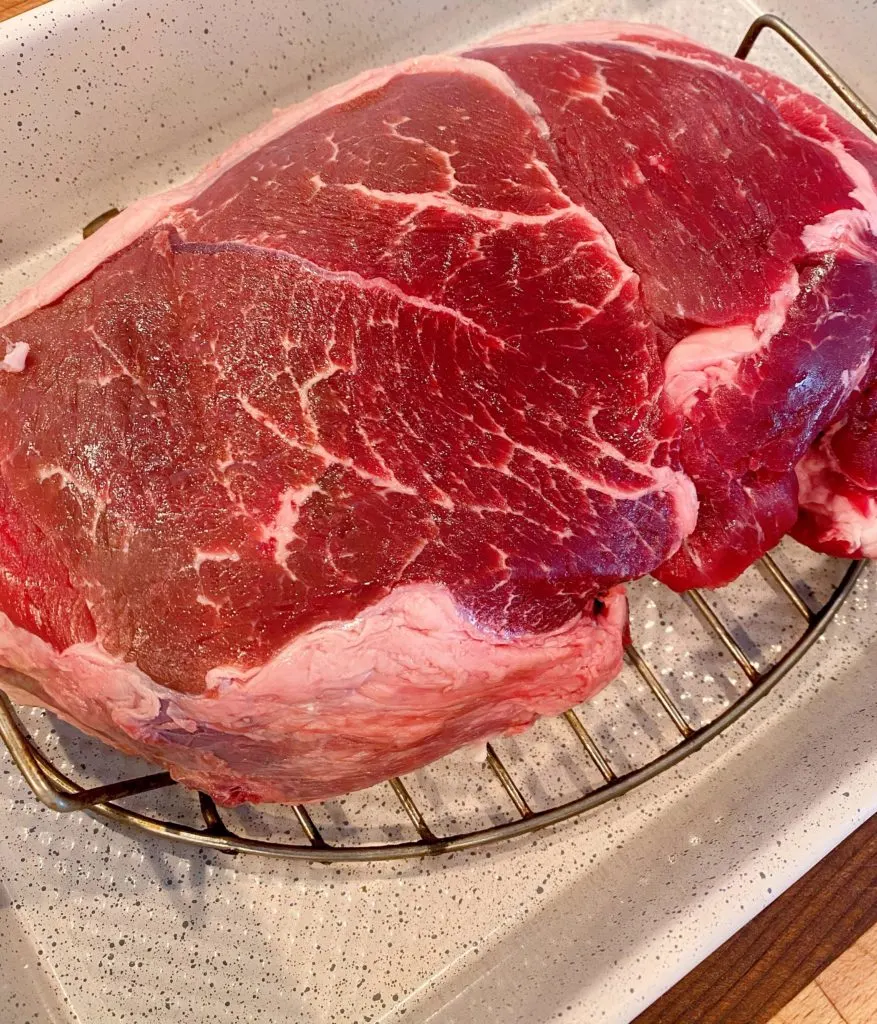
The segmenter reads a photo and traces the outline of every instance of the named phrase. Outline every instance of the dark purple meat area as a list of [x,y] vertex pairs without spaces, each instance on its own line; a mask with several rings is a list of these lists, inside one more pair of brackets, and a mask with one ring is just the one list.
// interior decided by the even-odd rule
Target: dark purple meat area
[[877,291],[877,264],[841,256],[829,256],[800,264],[798,297],[769,348],[742,359],[733,386],[721,386],[694,407],[682,430],[681,461],[695,479],[701,499],[697,529],[654,575],[678,590],[693,586],[709,586],[735,578],[760,554],[774,547],[794,525],[798,514],[798,489],[794,467],[817,437],[837,416],[848,395],[850,373],[868,363],[873,350],[872,332],[875,314],[867,297]]

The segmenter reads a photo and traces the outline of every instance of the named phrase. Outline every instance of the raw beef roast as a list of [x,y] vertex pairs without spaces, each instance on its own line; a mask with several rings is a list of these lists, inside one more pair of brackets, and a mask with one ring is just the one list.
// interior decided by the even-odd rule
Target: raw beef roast
[[462,55],[422,58],[363,75],[288,110],[231,149],[188,185],[129,207],[0,314],[0,665],[13,698],[43,705],[119,747],[148,757],[224,802],[317,800],[409,771],[465,743],[522,727],[590,696],[618,671],[627,626],[623,582],[653,572],[674,587],[720,584],[734,577],[795,525],[804,491],[799,536],[828,550],[863,550],[877,512],[871,356],[877,339],[876,147],[819,102],[773,76],[655,28],[598,23],[518,31]]

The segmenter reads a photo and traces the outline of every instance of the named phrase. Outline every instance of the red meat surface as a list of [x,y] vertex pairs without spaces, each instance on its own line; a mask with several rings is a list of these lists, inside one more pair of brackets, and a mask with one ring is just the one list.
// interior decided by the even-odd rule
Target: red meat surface
[[870,367],[877,331],[875,147],[818,101],[775,77],[655,28],[600,23],[516,32],[463,55],[419,59],[363,75],[282,113],[178,190],[136,203],[0,312],[0,658],[13,697],[45,706],[123,749],[148,757],[224,802],[317,800],[409,771],[465,743],[516,730],[589,697],[618,672],[627,627],[623,583],[652,572],[675,588],[726,583],[776,542],[799,518],[798,481],[807,493],[797,535],[829,551],[842,512],[835,497],[860,487],[873,503]]

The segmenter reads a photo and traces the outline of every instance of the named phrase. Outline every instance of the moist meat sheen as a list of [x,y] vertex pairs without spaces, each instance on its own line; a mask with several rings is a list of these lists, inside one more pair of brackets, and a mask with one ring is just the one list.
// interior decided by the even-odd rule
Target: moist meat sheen
[[729,581],[793,527],[808,544],[845,551],[877,527],[870,388],[877,327],[876,147],[819,102],[773,76],[656,28],[597,23],[516,31],[464,54],[422,58],[363,75],[286,111],[228,151],[191,183],[128,208],[0,313],[0,662],[14,698],[44,705],[118,747],[150,758],[223,802],[315,800],[371,784],[588,698],[618,672],[627,627],[623,582],[651,573],[678,589]]

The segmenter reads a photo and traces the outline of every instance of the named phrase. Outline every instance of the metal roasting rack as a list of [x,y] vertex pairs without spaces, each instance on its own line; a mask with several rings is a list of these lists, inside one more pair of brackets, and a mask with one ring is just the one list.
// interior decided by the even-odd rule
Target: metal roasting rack
[[[437,835],[401,778],[392,778],[387,784],[418,837],[414,840],[375,844],[331,844],[324,839],[305,805],[291,808],[303,836],[299,842],[279,842],[239,835],[229,828],[210,796],[198,794],[202,827],[157,818],[125,807],[120,803],[127,798],[177,785],[168,773],[161,772],[87,789],[64,774],[36,745],[8,698],[0,691],[0,736],[33,794],[48,807],[59,812],[83,811],[98,818],[132,827],[149,834],[227,853],[244,853],[327,862],[403,859],[464,850],[529,833],[579,815],[618,797],[676,765],[727,729],[776,686],[816,642],[851,592],[867,563],[853,560],[826,602],[814,611],[772,557],[766,554],[758,564],[763,574],[803,621],[804,628],[792,645],[769,668],[757,668],[705,596],[694,589],[681,596],[724,651],[743,672],[749,687],[715,719],[695,729],[635,644],[628,645],[625,656],[678,733],[678,743],[640,767],[618,775],[574,709],[562,716],[581,747],[581,752],[603,779],[602,785],[574,799],[535,812],[492,744],[486,745],[486,765],[515,812],[509,820],[464,833]],[[751,24],[735,56],[745,60],[763,30],[775,32],[811,66],[868,128],[877,134],[877,116],[812,47],[781,18],[764,14]],[[88,225],[84,233],[95,231],[118,211],[112,209]],[[14,684],[15,673],[0,667],[0,679]]]

